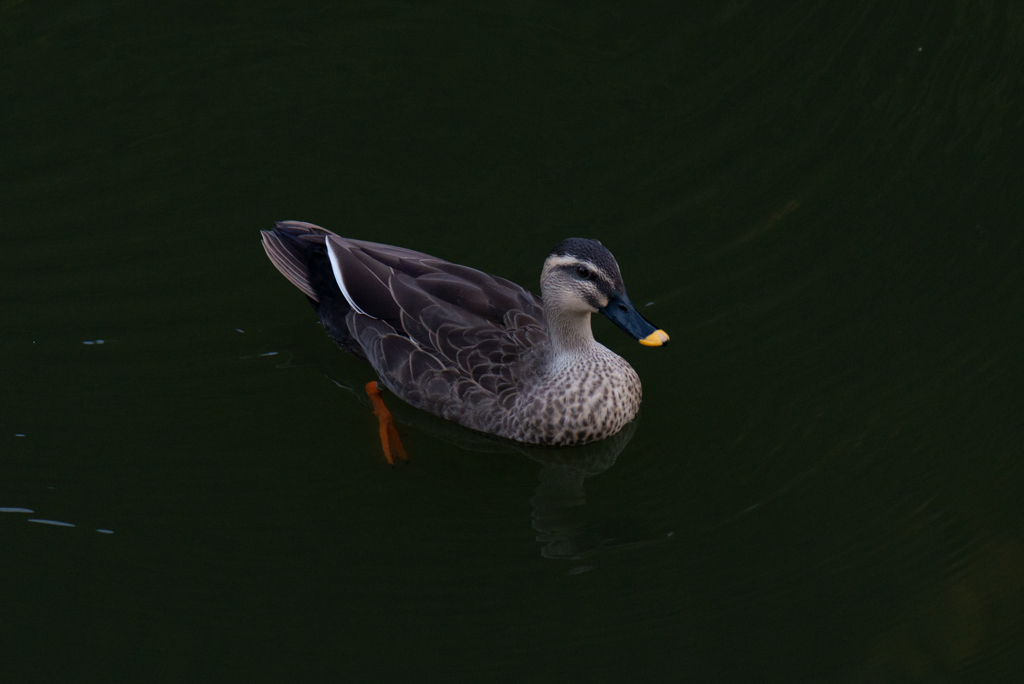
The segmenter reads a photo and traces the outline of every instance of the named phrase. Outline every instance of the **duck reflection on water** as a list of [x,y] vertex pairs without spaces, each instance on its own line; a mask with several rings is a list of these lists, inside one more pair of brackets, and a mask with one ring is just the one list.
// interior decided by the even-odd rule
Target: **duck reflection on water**
[[589,445],[559,449],[523,449],[523,454],[543,465],[539,473],[540,482],[531,498],[533,526],[542,545],[541,553],[545,558],[571,560],[584,560],[605,552],[626,550],[665,540],[672,536],[671,532],[654,533],[649,523],[641,520],[620,518],[600,521],[589,519],[583,508],[586,501],[584,483],[586,479],[599,475],[612,467],[635,434],[640,419],[635,419],[625,426],[623,430],[609,439]]

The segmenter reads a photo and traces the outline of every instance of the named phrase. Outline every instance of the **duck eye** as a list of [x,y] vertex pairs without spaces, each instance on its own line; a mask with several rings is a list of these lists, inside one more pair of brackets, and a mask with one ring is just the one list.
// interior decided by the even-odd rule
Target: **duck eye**
[[577,267],[577,273],[580,278],[586,279],[590,278],[591,274],[589,270],[584,266],[581,265]]

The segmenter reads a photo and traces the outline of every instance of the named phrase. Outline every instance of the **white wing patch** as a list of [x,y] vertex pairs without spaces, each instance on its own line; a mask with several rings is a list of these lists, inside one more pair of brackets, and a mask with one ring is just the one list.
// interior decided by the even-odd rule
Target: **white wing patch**
[[376,317],[371,316],[361,309],[355,302],[350,294],[347,290],[343,279],[340,264],[332,244],[332,240],[328,237],[325,242],[333,273],[337,283],[345,299],[355,312],[376,319]]

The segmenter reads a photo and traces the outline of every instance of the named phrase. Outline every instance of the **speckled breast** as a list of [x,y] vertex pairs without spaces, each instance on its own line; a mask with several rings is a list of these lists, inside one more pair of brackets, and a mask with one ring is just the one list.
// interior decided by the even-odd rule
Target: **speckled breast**
[[603,347],[598,354],[564,362],[557,368],[549,369],[540,383],[520,393],[512,410],[506,415],[499,433],[505,437],[523,442],[561,446],[583,444],[606,438],[621,430],[638,412],[642,395],[639,377],[624,359]]

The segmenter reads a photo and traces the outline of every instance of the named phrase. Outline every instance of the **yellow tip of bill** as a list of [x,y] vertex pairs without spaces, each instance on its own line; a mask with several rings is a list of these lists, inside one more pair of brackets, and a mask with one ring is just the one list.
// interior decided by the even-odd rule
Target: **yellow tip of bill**
[[639,341],[641,345],[654,347],[666,345],[669,341],[669,336],[664,331],[659,329]]

